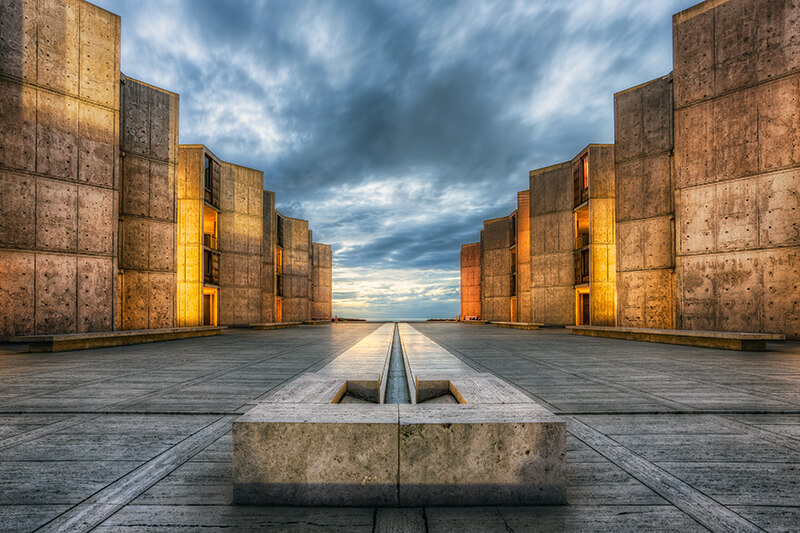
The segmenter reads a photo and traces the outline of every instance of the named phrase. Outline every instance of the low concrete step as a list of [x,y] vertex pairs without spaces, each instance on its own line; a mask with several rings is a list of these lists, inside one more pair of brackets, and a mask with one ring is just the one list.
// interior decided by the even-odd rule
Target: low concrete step
[[489,323],[491,324],[500,327],[529,330],[536,330],[543,326],[543,323],[524,322],[512,322],[498,321],[494,321]]
[[218,326],[201,326],[197,327],[190,327],[100,332],[26,336],[14,337],[10,341],[17,343],[27,343],[30,352],[54,352],[116,346],[181,339],[196,337],[217,335],[226,327]]
[[250,327],[255,330],[267,330],[287,328],[294,327],[302,325],[302,322],[273,322],[269,323],[256,323],[250,324]]
[[593,336],[629,340],[706,347],[745,351],[765,351],[767,341],[785,341],[785,335],[775,334],[740,332],[702,331],[667,329],[593,326],[580,325],[582,326],[566,326],[572,333],[578,335]]

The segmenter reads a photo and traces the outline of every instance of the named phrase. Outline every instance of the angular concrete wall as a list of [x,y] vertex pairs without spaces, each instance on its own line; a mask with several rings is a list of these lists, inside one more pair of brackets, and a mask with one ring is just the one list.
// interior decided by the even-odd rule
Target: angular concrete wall
[[311,307],[311,318],[314,320],[330,320],[332,317],[332,253],[330,245],[317,243],[312,243],[312,283],[311,294],[312,298]]
[[310,278],[311,272],[308,221],[288,217],[284,217],[283,228],[284,232],[283,241],[283,255],[284,259],[283,274],[283,288],[282,321],[286,322],[310,320],[311,307],[310,302]]
[[117,232],[119,117],[119,59],[120,19],[115,15],[80,0],[21,1],[5,0],[0,18],[0,227],[0,336],[114,330],[116,313]]
[[461,306],[460,315],[462,319],[477,319],[481,318],[481,242],[462,245],[460,258],[461,278]]
[[221,166],[219,230],[220,268],[219,303],[219,325],[240,326],[261,322],[262,310],[261,302],[263,225],[263,172],[229,163],[223,162]]
[[275,321],[275,258],[276,226],[275,193],[271,191],[262,191],[262,221],[261,272],[261,322],[266,323]]
[[516,228],[517,234],[516,241],[517,251],[516,255],[517,261],[516,286],[517,302],[517,317],[512,317],[512,320],[524,322],[532,322],[531,289],[531,264],[530,241],[530,219],[529,190],[517,193],[517,215]]
[[202,257],[203,251],[203,168],[205,151],[204,146],[179,146],[178,159],[178,198],[177,202],[178,220],[178,244],[176,252],[177,262],[177,313],[176,326],[198,326],[202,325],[203,261]]
[[170,328],[175,326],[176,278],[178,125],[179,95],[124,77],[121,81],[121,134],[120,138],[121,184],[119,215],[119,271],[120,293],[119,319],[120,329]]
[[615,95],[615,140],[616,204],[618,325],[622,327],[675,328],[674,217],[672,166],[673,135],[672,118],[673,83],[671,74]]
[[[590,263],[589,284],[590,296],[590,325],[611,326],[616,325],[616,272],[617,268],[616,252],[615,217],[615,178],[614,145],[590,145],[583,153],[588,156],[589,168],[589,241]],[[573,165],[580,164],[580,158],[575,158]]]
[[573,258],[574,238],[573,193],[570,161],[530,172],[530,223],[531,255],[531,292],[533,316],[531,321],[551,324],[569,325],[575,323],[574,268]]
[[484,229],[481,235],[482,254],[481,261],[482,268],[481,293],[481,304],[482,318],[491,321],[511,321],[512,270],[511,266],[512,256],[510,248],[512,239],[512,224],[510,216],[484,221]]
[[677,303],[679,327],[699,329],[773,332],[800,337],[800,190],[800,5],[795,2],[760,0],[732,0],[725,2],[706,2],[674,16],[674,124]]

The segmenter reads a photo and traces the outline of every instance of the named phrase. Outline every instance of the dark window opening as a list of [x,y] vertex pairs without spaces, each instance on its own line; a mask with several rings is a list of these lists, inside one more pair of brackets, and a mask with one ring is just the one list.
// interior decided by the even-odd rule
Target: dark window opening
[[574,256],[575,260],[575,284],[583,284],[589,282],[589,270],[590,254],[588,249],[577,251]]
[[204,282],[205,284],[219,285],[219,254],[206,250],[203,253]]
[[278,247],[283,248],[284,244],[283,233],[284,224],[283,223],[283,217],[277,215],[276,232],[276,242]]

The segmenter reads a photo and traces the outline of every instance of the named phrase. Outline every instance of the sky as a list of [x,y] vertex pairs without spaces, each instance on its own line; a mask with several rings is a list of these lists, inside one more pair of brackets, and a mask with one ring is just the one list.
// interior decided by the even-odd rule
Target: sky
[[180,93],[180,143],[204,144],[225,161],[263,170],[265,188],[276,192],[277,208],[285,215],[309,220],[315,242],[331,243],[333,251],[333,312],[336,316],[381,319],[454,317],[459,313],[460,245],[478,241],[483,220],[510,214],[515,208],[516,192],[528,188],[528,171],[571,159],[589,143],[613,143],[613,93],[670,73],[672,66],[671,15],[696,3],[692,0],[457,0],[312,0],[91,0],[122,17],[121,69],[125,75]]

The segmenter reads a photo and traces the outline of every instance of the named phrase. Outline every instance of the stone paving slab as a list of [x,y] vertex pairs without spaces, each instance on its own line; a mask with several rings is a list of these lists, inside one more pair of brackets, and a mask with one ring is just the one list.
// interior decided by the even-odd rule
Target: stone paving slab
[[[705,531],[696,514],[714,518],[730,512],[741,519],[742,530],[796,531],[800,509],[797,500],[800,463],[795,460],[800,424],[800,400],[792,393],[791,384],[800,389],[800,345],[790,343],[759,354],[571,336],[560,330],[524,331],[457,324],[414,324],[421,331],[476,370],[495,374],[539,399],[557,413],[569,414],[592,431],[584,434],[567,422],[567,505],[536,507],[428,507],[420,511],[426,529],[433,532],[512,531]],[[51,521],[129,476],[133,470],[154,462],[130,446],[121,446],[114,461],[81,461],[78,447],[55,445],[46,460],[8,460],[5,449],[25,450],[24,441],[38,455],[54,435],[104,436],[122,441],[128,436],[149,436],[162,443],[178,434],[190,446],[206,427],[237,402],[253,404],[289,379],[317,369],[376,329],[379,324],[335,324],[324,328],[298,328],[259,332],[248,330],[227,331],[216,337],[53,354],[12,354],[0,356],[0,428],[13,432],[10,448],[1,448],[6,437],[0,432],[0,531],[30,531]],[[380,524],[374,508],[268,508],[232,506],[225,498],[231,486],[231,433],[227,430],[189,458],[163,465],[163,477],[144,477],[134,497],[115,491],[116,504],[99,502],[92,515],[103,519],[96,531],[172,531],[272,529],[282,531],[373,531]],[[692,494],[707,494],[717,505],[703,508],[682,505],[673,492],[653,489],[656,474],[682,480]],[[725,456],[726,438],[740,434],[746,454],[734,462]],[[112,392],[118,383],[121,389],[150,391],[121,404]],[[595,394],[600,391],[625,392],[622,397],[605,402]],[[766,413],[762,407],[768,402],[780,402],[780,413]],[[780,446],[786,447],[785,462],[774,462]],[[12,402],[36,400],[34,407],[17,407]],[[64,400],[80,398],[77,389],[88,399],[80,405]],[[633,463],[611,461],[617,451]],[[171,400],[180,402],[182,413],[169,409]],[[681,441],[697,443],[696,454]]]

